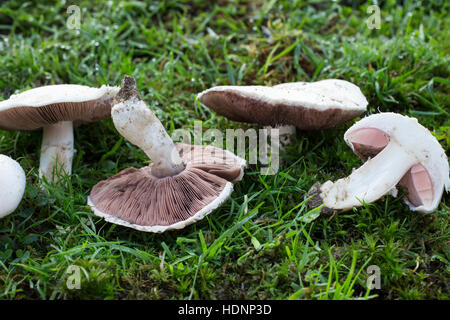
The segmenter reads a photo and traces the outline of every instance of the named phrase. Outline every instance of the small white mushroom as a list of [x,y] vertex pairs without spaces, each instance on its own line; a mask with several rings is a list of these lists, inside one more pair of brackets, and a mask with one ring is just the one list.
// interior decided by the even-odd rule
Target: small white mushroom
[[26,180],[25,174],[21,166],[14,160],[9,157],[4,155],[0,155],[0,219],[10,214],[15,211],[19,204],[23,196],[25,188]]
[[447,156],[437,140],[427,129],[418,123],[417,119],[394,113],[379,113],[367,117],[358,122],[348,129],[344,136],[346,142],[356,154],[366,161],[361,167],[353,171],[351,175],[335,182],[328,181],[320,186],[315,186],[308,195],[313,195],[311,205],[315,207],[323,203],[326,209],[342,211],[361,206],[362,202],[370,203],[393,191],[398,184],[406,188],[407,196],[405,200],[411,210],[425,212],[432,212],[438,207],[444,188],[447,192],[450,186],[449,167]]
[[103,86],[99,88],[93,88],[81,85],[63,84],[61,85],[52,85],[34,88],[12,96],[7,100],[0,102],[0,128],[7,130],[35,130],[43,127],[43,137],[41,152],[39,173],[40,177],[45,176],[48,181],[55,181],[59,173],[71,174],[74,151],[73,124],[98,121],[105,118],[110,117],[111,103],[114,96],[119,91],[118,87]]

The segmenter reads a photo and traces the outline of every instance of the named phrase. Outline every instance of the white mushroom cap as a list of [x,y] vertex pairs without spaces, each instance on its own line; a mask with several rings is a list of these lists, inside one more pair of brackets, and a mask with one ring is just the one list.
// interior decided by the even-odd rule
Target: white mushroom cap
[[206,90],[198,94],[198,100],[218,113],[232,120],[267,125],[293,125],[301,129],[311,129],[330,128],[360,115],[365,111],[368,103],[358,86],[344,80],[334,79],[328,79],[310,83],[304,82],[285,83],[273,86],[217,86]]
[[4,101],[0,102],[0,111],[15,107],[21,106],[38,107],[46,105],[69,102],[81,102],[93,100],[96,100],[105,96],[112,96],[121,89],[118,87],[102,86],[99,88],[95,88],[82,85],[70,84],[60,84],[56,85],[51,85],[34,88],[17,94],[11,95],[9,99]]
[[15,211],[19,204],[23,196],[25,188],[26,181],[25,174],[21,166],[14,160],[9,157],[4,155],[0,155],[0,219],[10,214]]
[[331,105],[347,110],[365,111],[368,103],[361,91],[357,86],[347,81],[338,79],[328,79],[310,83],[306,82],[296,82],[279,84],[271,87],[255,85],[256,86],[218,86],[205,90],[198,95],[199,100],[208,93],[214,91],[234,91],[244,96],[254,98],[274,104],[297,106],[301,103],[304,108],[309,108],[323,111],[329,109]]
[[12,96],[8,99],[0,102],[0,128],[8,130],[33,130],[47,126],[62,121],[71,121],[90,122],[99,120],[110,117],[111,102],[115,95],[119,91],[119,87],[102,86],[101,88],[92,88],[84,85],[66,84],[51,85],[34,88]]

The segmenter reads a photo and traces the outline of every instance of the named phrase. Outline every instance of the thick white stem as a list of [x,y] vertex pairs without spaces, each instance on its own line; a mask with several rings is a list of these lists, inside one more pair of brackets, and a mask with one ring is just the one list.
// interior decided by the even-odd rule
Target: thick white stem
[[323,202],[327,208],[341,210],[348,210],[362,205],[362,201],[369,203],[375,201],[389,192],[394,188],[409,169],[413,165],[418,161],[415,156],[406,152],[398,143],[391,141],[377,156],[367,161],[359,168],[353,171],[351,175],[335,182],[328,181],[322,185],[320,189]]
[[173,176],[184,170],[184,165],[172,140],[167,133],[159,120],[143,101],[136,97],[132,97],[115,105],[112,109],[111,115],[115,126],[121,135],[144,151],[152,161],[151,171],[153,175],[158,177]]
[[41,148],[39,175],[41,177],[46,177],[47,181],[52,182],[57,180],[58,175],[66,174],[70,175],[72,171],[72,163],[74,152],[74,148],[73,123],[70,121],[64,121],[51,125],[47,126],[43,128],[43,138]]

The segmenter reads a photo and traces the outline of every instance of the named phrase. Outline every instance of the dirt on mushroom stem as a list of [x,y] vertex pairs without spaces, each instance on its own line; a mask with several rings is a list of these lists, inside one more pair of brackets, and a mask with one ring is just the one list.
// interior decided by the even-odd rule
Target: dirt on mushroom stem
[[[308,192],[305,198],[307,198],[311,197],[312,198],[308,200],[307,205],[312,209],[319,207],[323,204],[323,200],[321,196],[320,197],[321,192],[320,187],[321,189],[322,184],[318,183],[315,183]],[[321,208],[320,214],[323,215],[327,216],[331,216],[338,212],[338,211],[325,206]]]

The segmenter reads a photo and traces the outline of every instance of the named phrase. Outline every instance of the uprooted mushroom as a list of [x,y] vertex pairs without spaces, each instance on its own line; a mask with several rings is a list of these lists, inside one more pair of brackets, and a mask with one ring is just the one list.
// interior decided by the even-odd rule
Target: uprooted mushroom
[[71,174],[74,149],[73,124],[98,121],[110,116],[111,105],[112,99],[119,90],[118,87],[103,86],[99,88],[92,88],[87,86],[68,84],[52,85],[34,88],[12,96],[7,100],[0,102],[0,128],[7,130],[34,130],[43,128],[39,173],[40,177],[44,177],[49,181],[56,181],[59,173]]
[[232,153],[212,146],[174,144],[159,120],[141,99],[133,78],[126,75],[122,82],[122,87],[114,100],[111,115],[115,126],[121,135],[144,151],[152,161],[151,165],[141,168],[128,168],[94,186],[88,198],[88,203],[95,214],[112,223],[148,232],[162,232],[173,229],[180,229],[203,218],[227,200],[233,189],[233,182],[241,180],[246,162]]
[[304,130],[312,130],[330,128],[343,123],[360,115],[365,111],[368,103],[361,91],[357,86],[347,81],[335,79],[328,79],[310,83],[302,82],[285,83],[273,86],[216,86],[199,93],[198,98],[201,103],[214,110],[219,114],[231,120],[273,126],[280,128],[280,136],[282,144],[289,144],[289,136],[295,133],[295,127]]
[[345,141],[359,157],[366,161],[361,167],[353,171],[350,176],[340,179],[335,182],[328,181],[321,185],[314,185],[307,197],[313,196],[308,203],[313,207],[324,205],[323,210],[330,211],[344,211],[360,206],[364,203],[371,203],[389,193],[396,195],[396,186],[403,186],[406,192],[405,201],[413,211],[432,212],[438,207],[444,188],[448,192],[450,187],[449,168],[448,160],[444,150],[434,136],[424,127],[418,123],[417,119],[394,113],[379,113],[366,117],[348,129],[344,136]]

